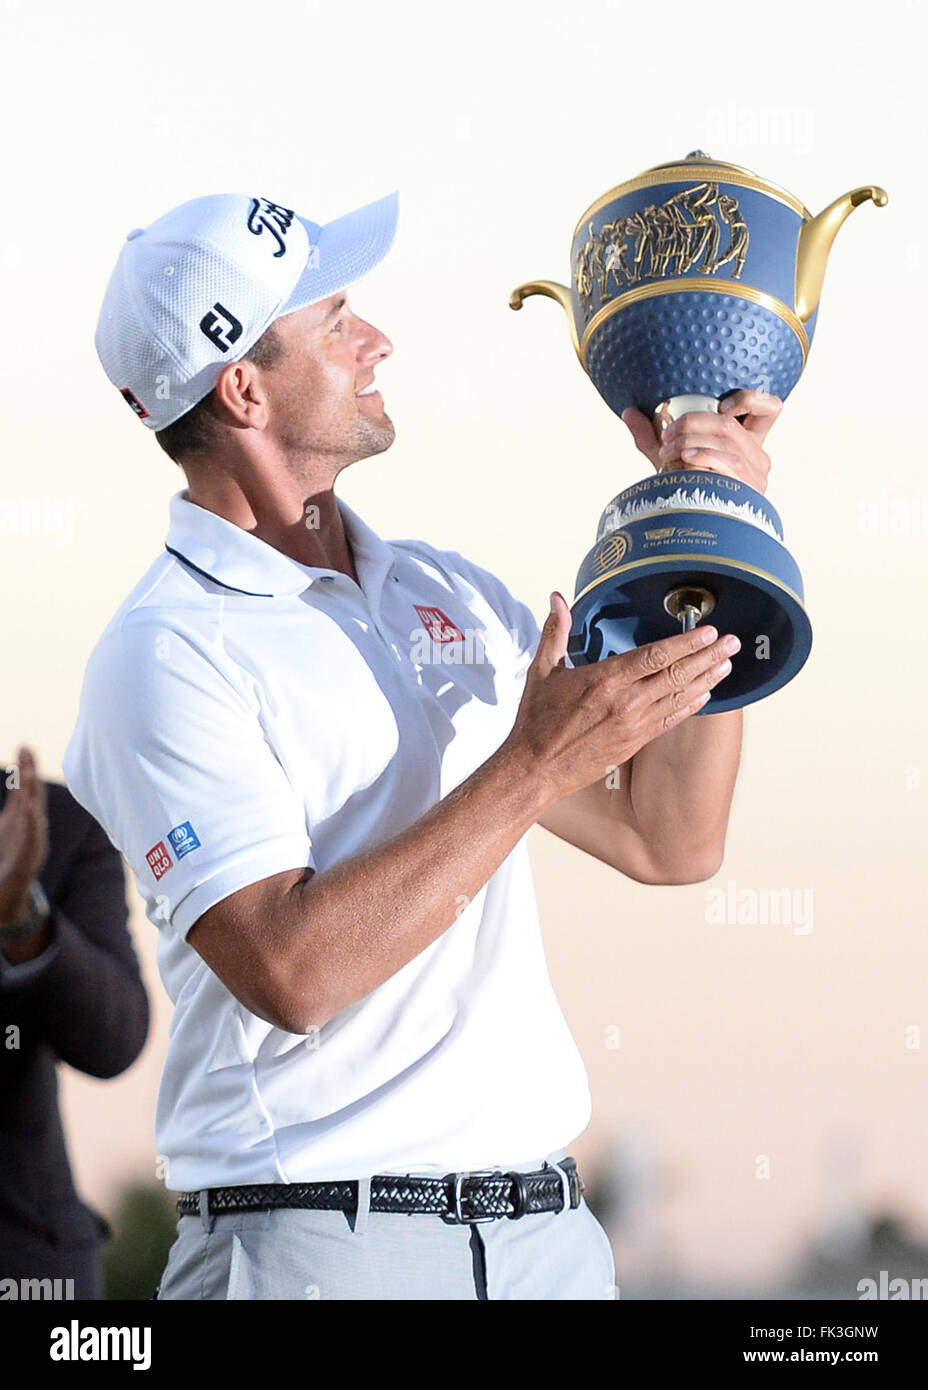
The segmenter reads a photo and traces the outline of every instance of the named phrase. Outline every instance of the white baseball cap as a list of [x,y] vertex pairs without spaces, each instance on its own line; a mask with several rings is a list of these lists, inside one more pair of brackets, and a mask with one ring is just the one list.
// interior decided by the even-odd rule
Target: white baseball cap
[[275,319],[325,299],[362,277],[382,260],[392,246],[398,217],[398,191],[321,226],[263,197],[234,194],[212,195],[191,200],[169,211],[146,228],[129,231],[106,290],[94,341],[106,374],[148,428],[159,431],[179,418],[213,389],[224,366],[243,357]]

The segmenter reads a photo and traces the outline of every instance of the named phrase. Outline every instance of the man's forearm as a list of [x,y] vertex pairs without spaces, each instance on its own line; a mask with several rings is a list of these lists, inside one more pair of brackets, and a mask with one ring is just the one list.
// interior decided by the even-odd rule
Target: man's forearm
[[664,865],[670,873],[705,878],[716,872],[721,863],[733,794],[739,765],[742,737],[742,711],[738,710],[692,718],[644,746],[630,760],[627,785],[635,820],[655,862]]
[[[611,660],[573,669],[564,666],[571,616],[564,597],[555,595],[527,675],[513,729],[505,743],[467,779],[406,830],[327,869],[293,868],[241,889],[209,908],[188,931],[187,939],[228,989],[252,1012],[293,1034],[311,1032],[388,980],[449,928],[530,827],[556,806],[571,819],[574,793],[589,787],[608,765],[624,766],[662,731],[667,734],[689,719],[721,676],[723,647],[711,631],[684,633]],[[700,776],[700,763],[713,764],[716,753],[701,751],[683,776],[669,753],[643,765],[641,813],[657,826],[655,810],[666,796],[674,798],[683,824],[692,801],[703,814],[708,774]],[[597,805],[590,812],[602,858],[612,863],[610,816]],[[638,855],[643,878],[652,882],[653,864],[646,853]],[[630,824],[626,836],[633,841],[639,832]]]
[[236,938],[244,941],[252,933],[213,929],[208,911],[188,936],[221,979],[232,973],[249,984],[237,992],[247,1007],[290,1031],[307,1034],[387,980],[449,928],[538,817],[544,803],[543,783],[522,754],[505,745],[411,826],[377,846],[312,875],[304,874],[287,885],[282,901],[256,899],[247,909],[250,914],[268,913],[254,970],[234,956]]

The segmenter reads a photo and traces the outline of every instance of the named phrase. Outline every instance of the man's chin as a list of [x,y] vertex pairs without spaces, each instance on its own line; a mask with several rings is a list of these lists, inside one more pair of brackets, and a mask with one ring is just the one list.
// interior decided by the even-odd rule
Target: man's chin
[[372,422],[364,429],[362,438],[359,442],[360,448],[364,450],[357,455],[359,459],[372,456],[385,451],[392,445],[395,439],[395,427],[389,416],[384,412],[379,420]]

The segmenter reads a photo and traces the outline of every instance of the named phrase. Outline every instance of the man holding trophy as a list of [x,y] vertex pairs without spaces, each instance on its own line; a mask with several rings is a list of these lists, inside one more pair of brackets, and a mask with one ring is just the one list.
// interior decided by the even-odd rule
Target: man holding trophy
[[[654,500],[616,500],[571,610],[558,593],[542,628],[499,579],[460,555],[418,540],[384,541],[333,493],[343,468],[389,449],[396,431],[373,380],[393,345],[349,306],[345,290],[387,255],[396,228],[396,194],[322,225],[262,197],[219,195],[187,203],[128,236],[107,290],[96,339],[109,379],[187,476],[173,502],[166,550],[123,603],[92,654],[64,770],[71,788],[129,860],[159,936],[159,968],[176,1008],[157,1110],[157,1141],[180,1220],[158,1296],[163,1299],[601,1299],[614,1297],[613,1255],[566,1148],[591,1118],[587,1076],[548,979],[525,841],[536,823],[644,884],[700,882],[720,867],[740,748],[740,712],[693,720],[725,685],[742,642],[731,625],[701,622],[710,592],[722,613],[729,599],[710,556],[650,580],[673,594],[654,640],[643,640],[652,594],[628,593],[622,558],[653,542]],[[690,498],[703,496],[689,478],[736,490],[699,534],[730,524],[769,535],[764,442],[780,401],[741,382],[725,389],[719,410],[679,408],[706,386],[617,401],[639,449]],[[701,191],[657,220],[643,208],[610,219],[624,254],[577,259],[629,270],[640,292],[656,264],[672,271],[688,255],[724,254],[699,221],[712,199]],[[479,660],[446,661],[446,648],[478,635]],[[573,314],[604,308],[581,303],[576,283],[566,294]]]

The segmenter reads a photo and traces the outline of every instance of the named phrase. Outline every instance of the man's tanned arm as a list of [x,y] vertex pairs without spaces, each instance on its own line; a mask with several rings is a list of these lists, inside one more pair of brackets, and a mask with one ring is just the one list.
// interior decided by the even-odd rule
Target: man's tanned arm
[[188,940],[227,987],[252,1012],[290,1033],[310,1033],[387,980],[446,930],[459,914],[461,900],[475,895],[546,808],[589,783],[605,764],[625,762],[648,742],[681,724],[704,703],[716,681],[721,653],[712,628],[679,635],[588,667],[569,670],[560,663],[566,636],[563,611],[553,604],[527,677],[513,732],[493,756],[414,824],[386,842],[318,873],[296,868],[239,890],[203,914],[188,933]]

